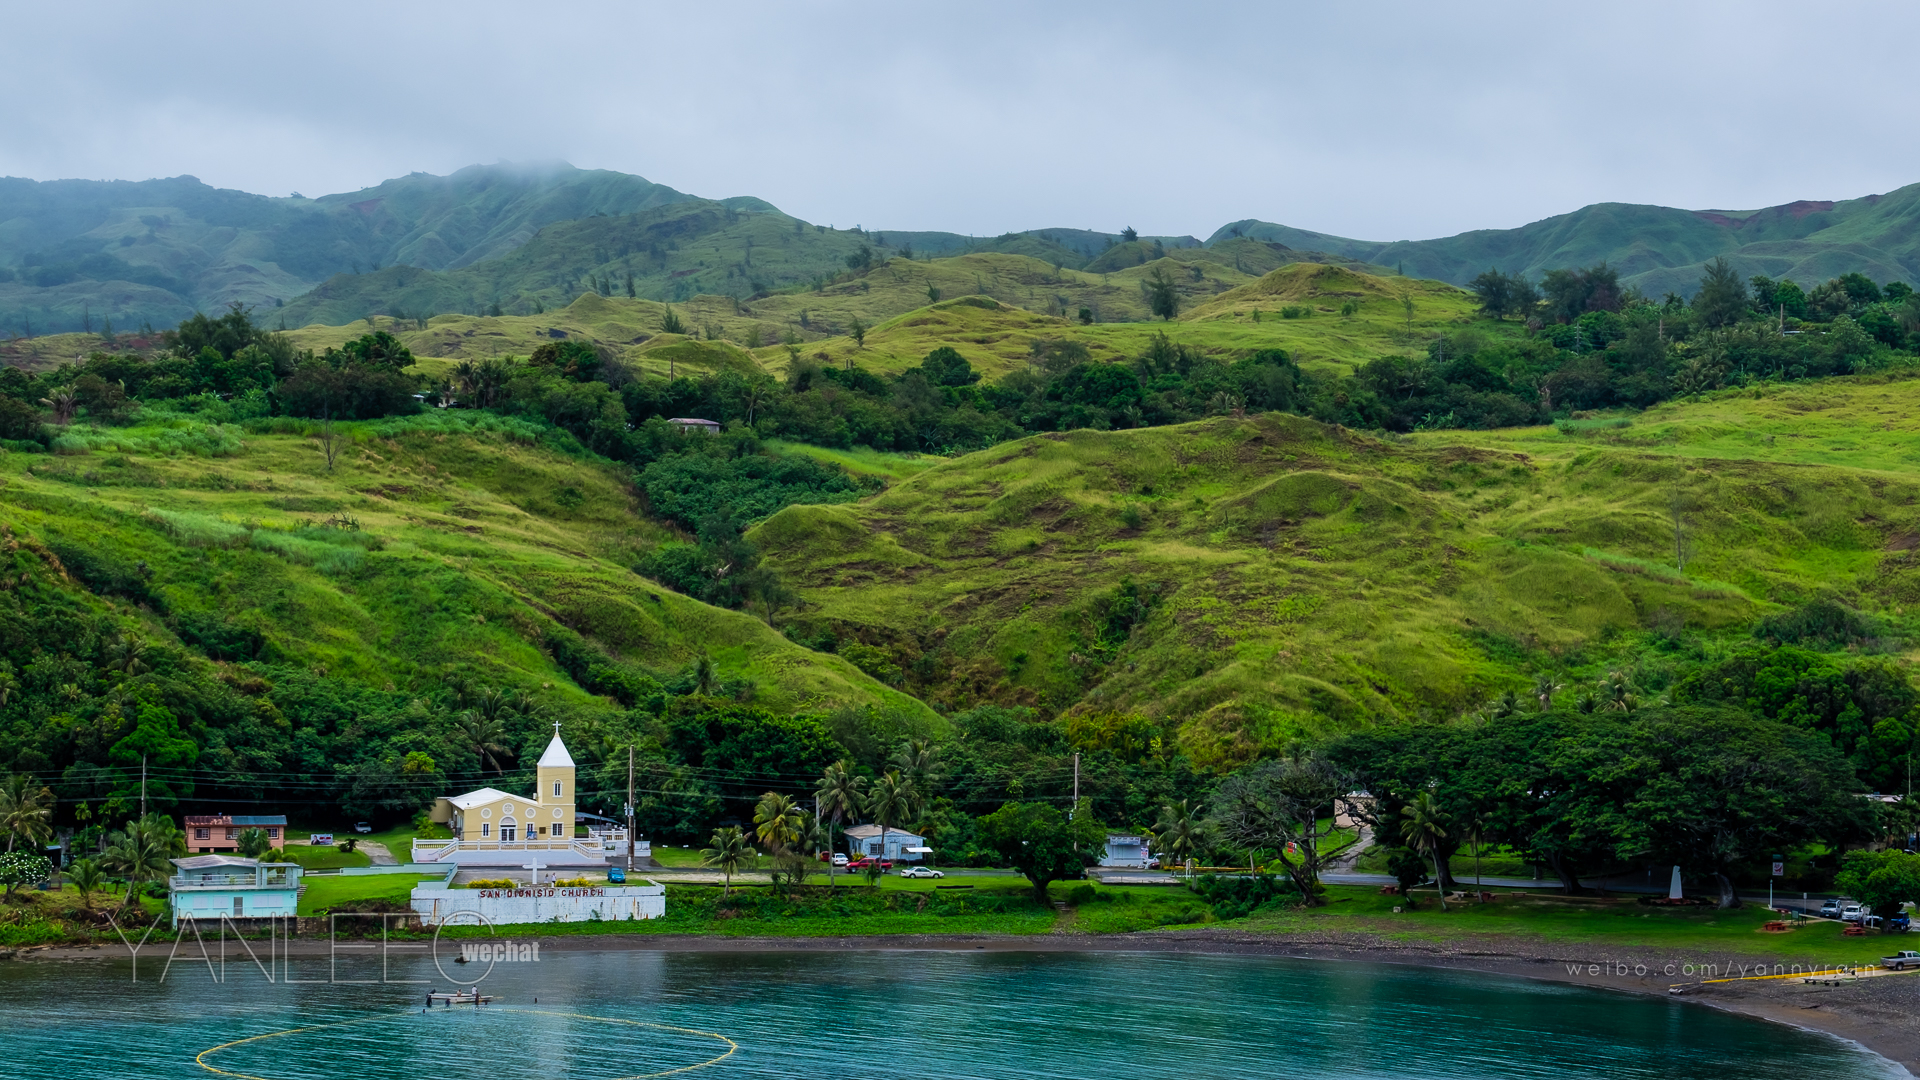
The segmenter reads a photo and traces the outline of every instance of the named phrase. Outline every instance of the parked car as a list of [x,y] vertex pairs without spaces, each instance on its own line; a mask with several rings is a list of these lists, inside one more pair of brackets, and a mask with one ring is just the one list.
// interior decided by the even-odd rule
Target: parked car
[[1835,918],[1839,916],[1841,905],[1841,900],[1830,898],[1823,902],[1819,912],[1822,917]]
[[1887,927],[1888,931],[1905,933],[1909,931],[1911,922],[1910,915],[1903,911],[1891,916],[1887,921]]
[[832,866],[843,868],[849,865],[849,857],[844,853],[834,853],[831,860]]
[[904,867],[899,871],[899,875],[904,878],[936,879],[945,877],[943,872],[928,867],[915,865]]
[[607,873],[607,881],[611,884],[625,884],[626,878],[624,870],[620,868],[610,868]]
[[893,869],[894,863],[890,860],[878,860],[868,857],[863,858],[847,863],[845,868],[849,871],[862,871],[876,865],[883,871]]
[[370,834],[373,830],[370,823],[362,821],[354,824],[354,832],[361,834]]
[[1883,957],[1881,963],[1883,967],[1892,970],[1903,970],[1910,967],[1920,967],[1920,951],[1904,950],[1888,957]]
[[817,860],[824,862],[829,862],[836,867],[845,867],[849,861],[848,856],[842,853],[821,851],[817,853]]
[[1865,909],[1858,903],[1850,902],[1842,906],[1839,917],[1843,922],[1858,922],[1865,914]]

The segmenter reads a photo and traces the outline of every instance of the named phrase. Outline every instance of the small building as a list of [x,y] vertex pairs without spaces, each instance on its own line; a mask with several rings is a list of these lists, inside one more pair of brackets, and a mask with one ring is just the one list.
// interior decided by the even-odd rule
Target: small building
[[721,430],[721,425],[717,422],[699,418],[670,418],[667,422],[680,428],[683,433],[698,431],[708,434],[718,434]]
[[251,828],[261,828],[266,834],[273,849],[283,849],[287,820],[285,815],[187,815],[182,818],[188,849],[201,854],[237,851],[240,834]]
[[512,846],[537,841],[571,847],[577,813],[574,798],[575,765],[559,735],[557,722],[554,736],[536,766],[536,789],[532,796],[517,795],[489,787],[456,796],[438,798],[430,814],[432,820],[449,826],[457,842]]
[[212,854],[172,859],[176,872],[169,880],[169,904],[174,928],[184,920],[218,921],[223,918],[235,921],[294,917],[297,913],[302,868],[295,863],[268,863],[236,856]]
[[845,829],[849,856],[854,859],[865,857],[876,857],[894,861],[921,862],[930,850],[922,836],[896,828],[887,828],[883,839],[881,826],[875,825],[858,825]]
[[1147,838],[1136,835],[1108,834],[1105,849],[1099,865],[1103,867],[1133,868],[1146,869],[1152,858]]

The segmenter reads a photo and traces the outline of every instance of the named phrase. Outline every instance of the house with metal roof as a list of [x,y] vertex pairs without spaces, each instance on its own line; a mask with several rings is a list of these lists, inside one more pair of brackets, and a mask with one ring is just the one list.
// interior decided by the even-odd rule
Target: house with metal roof
[[921,862],[930,851],[924,837],[898,828],[887,828],[884,833],[880,825],[851,826],[844,830],[848,845],[848,853],[854,859],[873,857],[896,861]]
[[217,814],[213,815],[187,815],[183,817],[183,827],[189,849],[200,854],[213,854],[238,850],[239,835],[250,828],[259,828],[266,832],[272,848],[283,849],[287,820],[285,815],[241,815]]
[[169,881],[169,904],[174,928],[184,920],[211,921],[226,919],[237,922],[295,917],[303,868],[293,863],[270,863],[234,856],[212,854],[170,859],[176,869]]

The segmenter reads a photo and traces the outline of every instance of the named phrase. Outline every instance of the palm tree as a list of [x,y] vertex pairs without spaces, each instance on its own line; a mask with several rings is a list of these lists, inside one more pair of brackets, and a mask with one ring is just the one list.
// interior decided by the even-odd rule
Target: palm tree
[[1192,857],[1206,844],[1206,827],[1198,809],[1192,806],[1188,799],[1162,806],[1154,826],[1154,837],[1158,846],[1176,861],[1183,862]]
[[102,890],[104,882],[104,875],[98,862],[93,859],[81,859],[74,862],[68,870],[68,878],[80,894],[84,910],[91,911],[92,895]]
[[1502,695],[1491,702],[1487,709],[1489,716],[1495,719],[1516,715],[1520,710],[1519,698],[1516,692],[1512,690],[1507,690]]
[[716,667],[710,656],[704,653],[696,661],[692,672],[696,693],[709,697],[717,687],[718,679]]
[[1556,681],[1552,675],[1543,672],[1536,675],[1533,690],[1533,695],[1539,703],[1540,712],[1547,712],[1551,710],[1552,700],[1555,693],[1564,688],[1563,684]]
[[54,411],[56,424],[64,426],[70,423],[78,407],[78,398],[70,387],[59,387],[50,392],[49,396],[41,399],[41,404],[46,405]]
[[1491,822],[1490,815],[1483,812],[1476,812],[1467,816],[1462,823],[1462,832],[1460,839],[1472,847],[1475,867],[1476,896],[1482,891],[1481,870],[1481,849],[1485,839],[1485,833]]
[[0,829],[7,833],[7,851],[13,851],[18,840],[23,838],[35,843],[45,843],[51,836],[51,824],[53,793],[29,774],[17,773],[8,776],[0,786]]
[[256,828],[247,828],[239,834],[236,850],[237,855],[247,858],[261,858],[272,850],[272,844],[264,829]]
[[454,725],[455,734],[462,745],[473,752],[483,766],[492,764],[497,774],[503,773],[503,763],[511,751],[506,744],[507,736],[504,725],[497,715],[490,717],[471,709],[460,714]]
[[756,856],[755,852],[740,828],[736,826],[728,826],[715,830],[710,839],[711,846],[701,852],[703,866],[720,869],[726,877],[722,895],[730,894],[731,876]]
[[1615,670],[1608,673],[1600,682],[1599,707],[1602,711],[1633,712],[1638,708],[1639,701],[1631,682],[1625,673]]
[[103,869],[127,881],[127,891],[121,905],[122,910],[131,903],[136,889],[148,881],[163,879],[171,872],[170,858],[185,852],[184,838],[169,820],[155,813],[129,823],[125,831],[113,834],[102,858]]
[[902,745],[891,758],[889,764],[900,771],[915,784],[916,788],[930,792],[937,786],[942,767],[938,748],[927,738],[912,740]]
[[1436,886],[1442,910],[1446,911],[1444,877],[1440,869],[1440,854],[1447,836],[1447,816],[1438,805],[1430,792],[1421,791],[1412,802],[1402,808],[1401,832],[1407,846],[1423,855],[1430,856],[1434,865]]
[[790,796],[767,791],[758,802],[754,812],[755,833],[763,849],[778,860],[789,853],[791,844],[801,830],[803,814]]
[[[829,820],[828,848],[830,852],[833,845],[831,829],[853,819],[865,803],[866,779],[855,774],[853,761],[844,760],[828,766],[815,793],[817,811]],[[833,880],[833,863],[829,860],[830,887]]]
[[881,853],[884,860],[889,829],[909,819],[917,808],[918,796],[911,782],[902,777],[898,770],[890,770],[873,784],[866,803],[866,813],[882,828]]

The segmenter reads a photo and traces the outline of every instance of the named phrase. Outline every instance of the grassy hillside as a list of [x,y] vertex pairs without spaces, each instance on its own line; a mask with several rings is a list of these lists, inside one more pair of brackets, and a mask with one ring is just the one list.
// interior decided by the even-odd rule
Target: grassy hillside
[[[751,680],[757,700],[781,708],[901,699],[837,657],[807,652],[750,616],[703,605],[638,578],[627,568],[666,534],[637,514],[623,475],[530,426],[485,415],[437,416],[340,426],[345,445],[329,473],[313,425],[291,420],[257,432],[185,418],[110,429],[75,428],[61,439],[59,455],[0,455],[7,528],[60,552],[91,585],[154,601],[170,627],[224,625],[239,634],[237,652],[298,664],[374,687],[429,688],[459,674],[487,685],[554,691],[586,700],[552,656],[552,637],[571,631],[639,671],[671,676],[708,653],[726,680]],[[151,633],[168,635],[150,612]]]
[[1547,270],[1606,262],[1620,270],[1622,281],[1656,297],[1673,290],[1689,296],[1698,284],[1705,263],[1725,255],[1744,277],[1757,274],[1794,280],[1807,287],[1847,272],[1861,272],[1879,282],[1920,279],[1920,245],[1911,224],[1920,209],[1920,183],[1885,194],[1840,201],[1806,201],[1751,211],[1690,210],[1603,202],[1513,229],[1474,231],[1432,240],[1383,242],[1361,241],[1254,220],[1230,223],[1210,238],[1209,245],[1244,237],[1329,253],[1386,266],[1403,267],[1406,273],[1463,285],[1488,267],[1538,277]]
[[[1025,366],[1035,341],[1080,340],[1097,359],[1138,355],[1156,333],[1213,354],[1240,354],[1266,348],[1287,348],[1304,365],[1346,370],[1381,356],[1420,354],[1434,334],[1474,317],[1472,296],[1443,283],[1376,276],[1344,267],[1285,262],[1256,278],[1195,249],[1108,275],[1061,269],[1022,256],[989,254],[920,261],[897,260],[818,291],[776,294],[745,302],[704,294],[679,305],[586,293],[567,306],[535,315],[441,315],[423,320],[376,316],[340,326],[313,325],[287,332],[298,348],[322,350],[379,328],[394,333],[419,356],[454,360],[528,354],[541,343],[562,337],[589,340],[652,376],[729,368],[783,373],[791,362],[790,339],[803,357],[831,364],[853,363],[885,375],[911,368],[935,347],[953,346],[990,380]],[[1178,281],[1184,313],[1172,322],[1150,321],[1140,282],[1162,268]],[[22,367],[47,366],[99,342],[75,334],[59,346],[13,360]],[[661,334],[669,306],[691,333]],[[1099,312],[1101,321],[1083,326],[1076,315],[1082,306]],[[1491,333],[1518,333],[1518,329],[1481,320]],[[856,319],[865,329],[863,345],[850,335]],[[1403,299],[1415,301],[1410,322]],[[943,298],[930,303],[930,286]]]
[[[1917,382],[1845,381],[1735,393],[1626,418],[1495,433],[1447,432],[1385,442],[1279,414],[1135,431],[1038,436],[942,463],[859,505],[787,508],[751,534],[798,589],[816,628],[875,646],[929,698],[950,705],[985,699],[1147,715],[1199,762],[1229,762],[1297,736],[1393,716],[1451,716],[1546,670],[1586,683],[1655,634],[1739,634],[1760,615],[1832,591],[1897,620],[1920,593],[1907,553],[1920,529],[1920,483],[1908,465]],[[1673,508],[1680,504],[1689,562],[1675,569]]]

